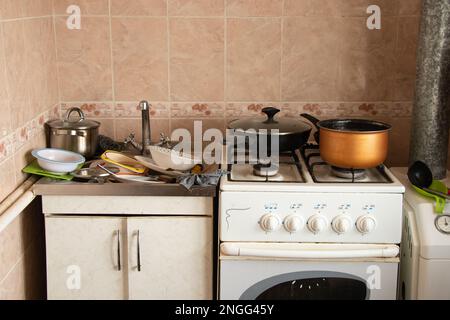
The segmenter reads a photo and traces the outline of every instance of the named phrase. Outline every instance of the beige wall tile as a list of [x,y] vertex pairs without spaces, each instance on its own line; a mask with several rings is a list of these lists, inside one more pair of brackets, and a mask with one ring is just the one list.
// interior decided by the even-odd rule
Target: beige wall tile
[[167,33],[167,21],[163,18],[113,18],[112,23],[113,55],[114,66],[115,94],[115,98],[120,101],[132,101],[144,99],[159,100],[163,101],[168,99],[168,56]]
[[175,118],[171,118],[171,133],[176,129],[182,128],[187,130],[191,133],[191,137],[194,138],[194,126],[196,121],[201,122],[202,133],[209,129],[218,129],[224,132],[226,127],[224,119],[191,119]]
[[343,16],[364,17],[368,16],[367,12],[367,8],[371,5],[375,5],[379,6],[381,10],[382,16],[395,16],[398,12],[398,0],[335,0],[339,2],[341,9],[341,13]]
[[19,18],[24,16],[24,13],[23,0],[0,0],[0,18],[5,19],[12,19]]
[[269,18],[263,19],[260,18],[256,19],[228,19],[227,32],[228,37],[227,42],[228,53],[227,58],[227,99],[234,101],[249,101],[260,100],[265,101],[280,100],[281,40],[281,21],[277,18]]
[[294,18],[286,18],[284,22],[283,49],[282,84],[282,99],[286,101],[335,101],[337,94],[338,63],[341,27],[341,19],[337,18],[323,18],[298,17]]
[[4,231],[0,233],[0,240],[2,244],[0,248],[0,300],[21,299],[41,299],[45,298],[45,259],[44,236],[44,224],[43,217],[39,200],[36,200],[25,209]]
[[6,78],[6,69],[5,56],[3,36],[2,30],[2,26],[0,23],[0,101],[4,101],[8,100],[8,96]]
[[400,15],[421,15],[422,7],[422,0],[398,0],[399,11],[398,9],[398,11]]
[[2,114],[0,117],[0,138],[4,137],[12,132],[11,123],[11,112],[9,108],[9,104],[8,100],[3,100],[1,101],[0,102],[0,113]]
[[287,16],[339,16],[341,12],[341,5],[339,0],[285,0],[284,15]]
[[30,65],[24,35],[24,22],[20,20],[3,23],[3,29],[5,48],[5,60],[6,64],[8,88],[10,102],[10,108],[12,115],[11,121],[12,129],[20,127],[27,121],[31,119],[32,115],[30,102],[31,84],[31,78],[29,75],[29,69]]
[[[115,137],[116,141],[124,141],[124,139],[128,137],[130,133],[135,133],[136,140],[141,143],[142,139],[142,124],[141,119],[116,119],[115,121],[116,133]],[[170,136],[170,128],[169,119],[151,119],[151,137],[153,142],[158,142],[160,138],[160,133],[164,133],[166,136]]]
[[35,17],[48,16],[52,15],[53,11],[52,6],[52,0],[22,0],[24,4],[24,15],[27,17]]
[[41,19],[32,19],[24,21],[24,29],[25,43],[27,50],[27,58],[30,64],[28,77],[30,81],[30,101],[31,107],[29,111],[32,119],[58,102],[58,83],[56,68],[56,51],[54,43],[54,34],[52,18],[43,18]]
[[394,84],[390,87],[392,91],[391,95],[395,100],[402,101],[414,100],[415,82],[416,76],[417,54],[417,45],[419,34],[420,17],[399,17],[398,22],[398,35],[397,46],[395,54],[395,75]]
[[282,16],[282,0],[227,0],[227,15],[232,17],[245,16]]
[[[109,9],[108,0],[53,0],[54,12],[58,15],[67,15],[67,8],[71,5],[76,5],[80,7],[81,13],[83,15],[109,15]],[[124,2],[129,2],[128,0]]]
[[174,16],[224,16],[224,0],[168,0],[169,11],[169,15]]
[[166,0],[130,0],[126,1],[120,0],[111,0],[111,14],[115,16],[165,16],[167,13]]
[[112,139],[114,139],[115,135],[115,123],[114,119],[106,119],[100,118],[102,119],[97,119],[96,121],[100,122],[99,134],[106,136]]
[[221,101],[224,97],[224,19],[171,18],[170,23],[170,63],[171,95],[172,100],[177,101]]
[[393,83],[394,71],[394,61],[397,21],[395,18],[384,17],[383,22],[383,26],[381,30],[371,31],[366,28],[364,18],[352,18],[344,20],[341,40],[342,44],[339,84],[339,99],[346,101],[384,101],[392,99],[390,95],[390,87]]
[[14,155],[14,163],[16,175],[16,186],[18,186],[24,182],[29,176],[29,174],[26,174],[22,172],[23,167],[24,168],[35,159],[32,157],[31,152],[33,148],[33,141],[28,141],[23,144],[23,145]]
[[9,160],[3,161],[0,165],[0,202],[1,202],[14,190],[16,185],[15,178],[14,167],[14,163],[12,158],[7,159]]
[[64,101],[108,101],[112,100],[112,82],[111,59],[109,35],[109,19],[101,17],[85,17],[82,22],[82,26],[81,30],[70,30],[66,28],[64,16],[56,18],[56,38],[58,57],[58,64],[61,99]]

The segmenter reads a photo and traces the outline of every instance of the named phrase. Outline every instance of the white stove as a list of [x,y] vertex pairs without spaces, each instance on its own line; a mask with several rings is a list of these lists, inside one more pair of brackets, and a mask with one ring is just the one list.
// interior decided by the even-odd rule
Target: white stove
[[[355,291],[346,298],[381,299],[395,299],[397,278],[399,245],[401,240],[403,195],[405,188],[391,172],[384,166],[362,171],[343,170],[331,167],[322,161],[317,145],[309,145],[291,154],[283,154],[280,158],[278,174],[267,176],[255,175],[254,164],[236,164],[228,165],[229,174],[220,181],[220,201],[219,234],[221,243],[220,254],[220,299],[255,299],[260,298],[283,299],[334,298],[353,287]],[[370,265],[381,273],[382,290],[369,290]],[[305,291],[303,286],[310,287],[317,288],[312,291]],[[302,285],[295,290],[288,289],[296,284]]]

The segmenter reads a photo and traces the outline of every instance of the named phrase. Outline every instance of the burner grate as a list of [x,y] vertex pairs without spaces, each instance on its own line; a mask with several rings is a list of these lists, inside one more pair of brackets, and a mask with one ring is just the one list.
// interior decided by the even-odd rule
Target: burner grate
[[329,164],[323,161],[320,155],[318,144],[307,144],[300,149],[301,156],[305,159],[305,163],[309,172],[312,177],[314,182],[319,183],[338,183],[349,184],[356,183],[360,184],[377,183],[394,183],[387,174],[384,165],[377,166],[379,167],[364,170],[350,169],[344,169],[330,166]]

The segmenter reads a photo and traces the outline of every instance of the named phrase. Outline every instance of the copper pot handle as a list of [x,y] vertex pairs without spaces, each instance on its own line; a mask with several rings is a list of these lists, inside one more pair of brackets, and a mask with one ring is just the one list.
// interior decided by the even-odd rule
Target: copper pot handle
[[318,129],[319,129],[318,122],[319,124],[320,120],[309,114],[305,113],[301,114],[300,116],[308,120]]

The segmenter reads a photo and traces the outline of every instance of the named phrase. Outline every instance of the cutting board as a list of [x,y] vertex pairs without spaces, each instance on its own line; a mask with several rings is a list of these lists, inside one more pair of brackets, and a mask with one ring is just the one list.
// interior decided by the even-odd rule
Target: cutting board
[[35,160],[22,170],[25,173],[33,174],[47,177],[56,179],[65,180],[69,181],[73,179],[73,176],[69,174],[60,175],[47,171],[44,170],[38,165],[37,160]]

